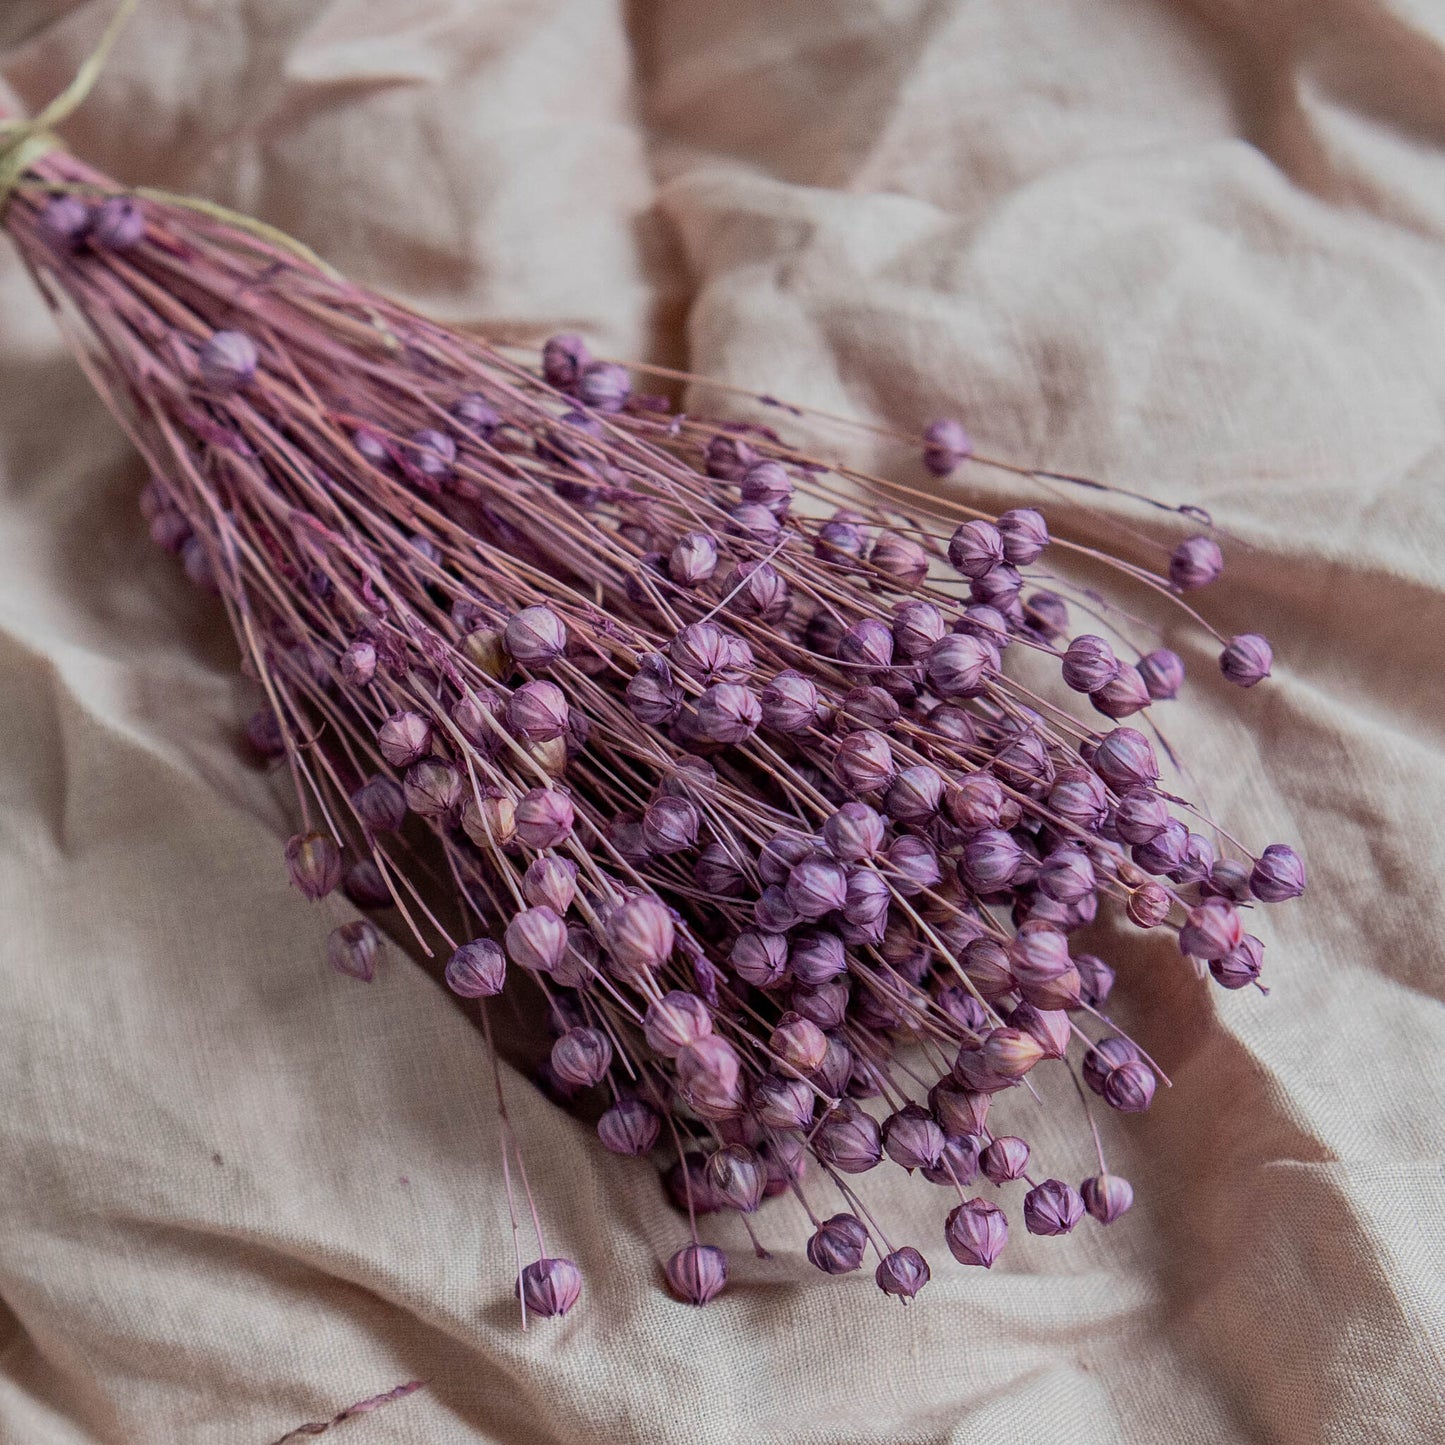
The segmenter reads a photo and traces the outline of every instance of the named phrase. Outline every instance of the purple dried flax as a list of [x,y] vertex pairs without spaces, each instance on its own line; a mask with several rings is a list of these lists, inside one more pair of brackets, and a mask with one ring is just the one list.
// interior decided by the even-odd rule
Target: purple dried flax
[[[1223,560],[1208,534],[1154,546],[1158,569],[1062,538],[1028,505],[995,515],[801,453],[769,426],[690,415],[643,389],[649,371],[593,358],[581,338],[559,335],[526,359],[445,329],[216,217],[129,193],[69,156],[37,161],[14,192],[3,221],[87,371],[151,469],[141,503],[151,533],[226,610],[262,705],[244,731],[250,751],[289,769],[300,816],[284,860],[298,890],[386,914],[477,1008],[492,1063],[522,1319],[566,1315],[583,1287],[577,1264],[548,1252],[497,1066],[487,1000],[503,993],[546,1020],[555,1041],[536,1078],[554,1098],[595,1097],[600,1141],[616,1154],[661,1154],[666,1188],[689,1222],[662,1274],[678,1299],[702,1305],[726,1288],[729,1260],[698,1222],[788,1194],[808,1225],[807,1256],[824,1273],[852,1273],[871,1253],[880,1289],[910,1301],[931,1278],[921,1251],[890,1238],[861,1195],[861,1175],[894,1165],[947,1192],[939,1231],[956,1260],[989,1268],[1007,1244],[1010,1211],[1037,1235],[1119,1218],[1133,1190],[1107,1168],[1091,1104],[1130,1114],[1152,1104],[1158,1066],[1102,1014],[1115,974],[1075,936],[1107,913],[1174,934],[1191,967],[1233,989],[1258,979],[1263,946],[1243,929],[1242,906],[1298,896],[1304,864],[1282,843],[1252,855],[1162,788],[1154,707],[1180,693],[1184,665],[1148,621],[1072,586],[1054,567],[1071,554],[1112,566],[1123,587],[1175,605],[1220,641],[1224,676],[1252,688],[1273,665],[1262,637],[1216,635],[1178,595],[1215,580]],[[1038,1067],[1074,1076],[1099,1165],[1077,1188],[1036,1168],[1014,1099]],[[1078,482],[983,457],[956,421],[908,438],[918,465],[941,477],[965,465]],[[378,927],[338,904],[328,954],[337,969],[362,980],[389,966]],[[967,1194],[980,1174],[1000,1200]]]

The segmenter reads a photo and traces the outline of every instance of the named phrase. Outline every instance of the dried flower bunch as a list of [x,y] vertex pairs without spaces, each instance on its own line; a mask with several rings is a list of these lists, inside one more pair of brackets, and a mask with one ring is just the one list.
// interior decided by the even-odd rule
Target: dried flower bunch
[[[1305,886],[1300,857],[1279,843],[1255,856],[1164,786],[1149,708],[1180,691],[1184,664],[1145,622],[1064,581],[1053,558],[1111,565],[1123,585],[1201,620],[1182,598],[1220,575],[1221,551],[1208,534],[1159,548],[1161,571],[1056,537],[1029,505],[993,516],[802,454],[770,428],[687,415],[567,334],[529,362],[434,324],[216,216],[131,194],[79,162],[56,152],[37,160],[12,194],[4,222],[87,371],[151,468],[142,501],[152,534],[225,609],[264,704],[246,727],[250,747],[290,769],[302,820],[284,855],[294,885],[313,900],[337,892],[446,957],[450,988],[482,1007],[506,987],[546,1017],[555,1041],[539,1076],[553,1096],[596,1098],[601,1143],[621,1155],[661,1154],[665,1187],[687,1216],[686,1241],[664,1267],[673,1293],[701,1305],[725,1288],[727,1256],[700,1237],[698,1218],[788,1193],[808,1220],[807,1259],[833,1275],[874,1263],[880,1289],[910,1299],[930,1278],[924,1254],[891,1236],[863,1199],[859,1176],[890,1162],[942,1191],[942,1238],[958,1261],[991,1267],[1015,1227],[1050,1236],[1126,1212],[1133,1190],[1106,1167],[1093,1110],[1147,1110],[1161,1073],[1105,1013],[1114,971],[1073,937],[1108,909],[1177,940],[1182,965],[1237,989],[1259,978],[1262,944],[1245,930],[1245,905],[1294,898]],[[1099,1153],[1097,1172],[1076,1184],[1051,1176],[1017,1131],[1035,1069],[1068,1070]],[[547,1254],[537,1225],[539,1259],[516,1267],[523,1316],[565,1314],[582,1288],[576,1264]],[[370,980],[383,956],[383,933],[364,915],[330,934],[333,967]],[[949,477],[972,457],[964,428],[944,420],[915,440],[932,475]],[[1269,675],[1270,646],[1253,634],[1220,640],[1223,675],[1246,689]],[[496,1076],[508,1188],[527,1173]]]

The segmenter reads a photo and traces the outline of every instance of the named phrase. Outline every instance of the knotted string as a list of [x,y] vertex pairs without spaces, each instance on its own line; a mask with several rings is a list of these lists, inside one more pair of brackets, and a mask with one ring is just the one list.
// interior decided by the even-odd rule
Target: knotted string
[[43,156],[64,146],[53,129],[72,115],[89,95],[99,77],[122,30],[137,8],[139,0],[122,0],[97,45],[81,66],[68,86],[32,119],[0,119],[0,215],[4,212],[10,198],[27,170]]
[[[28,170],[42,157],[65,146],[53,129],[71,116],[90,95],[124,27],[139,6],[139,0],[122,0],[92,53],[85,60],[68,86],[32,119],[0,118],[0,218]],[[249,233],[270,244],[284,249],[336,280],[339,274],[303,243],[275,227],[211,201],[147,187],[133,187],[129,192],[141,198],[184,207]]]

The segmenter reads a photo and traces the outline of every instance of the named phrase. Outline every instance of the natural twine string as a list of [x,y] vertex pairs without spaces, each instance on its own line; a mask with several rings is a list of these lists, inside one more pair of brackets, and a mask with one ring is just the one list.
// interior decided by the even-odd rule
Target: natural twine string
[[[96,83],[124,27],[138,8],[139,0],[122,0],[92,53],[85,60],[68,86],[32,119],[0,118],[0,218],[31,167],[46,154],[66,148],[54,128],[70,117],[88,97]],[[335,279],[339,274],[303,243],[272,226],[211,201],[147,187],[133,187],[130,193],[145,199],[182,206],[238,228],[291,253]]]

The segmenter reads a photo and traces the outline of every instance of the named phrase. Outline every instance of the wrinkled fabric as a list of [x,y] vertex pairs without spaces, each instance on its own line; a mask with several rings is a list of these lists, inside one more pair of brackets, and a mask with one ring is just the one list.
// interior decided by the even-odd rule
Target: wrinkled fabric
[[[703,1225],[733,1256],[730,1292],[701,1312],[669,1301],[656,1264],[686,1237],[646,1165],[617,1159],[510,1070],[505,1081],[548,1245],[585,1269],[580,1307],[522,1333],[510,1295],[513,1249],[483,1042],[462,1009],[394,947],[371,987],[327,973],[322,942],[347,905],[306,905],[285,882],[286,786],[238,759],[244,703],[223,618],[144,537],[137,463],[75,368],[10,248],[0,243],[0,1438],[35,1445],[268,1442],[413,1378],[425,1388],[341,1427],[345,1440],[389,1442],[1079,1442],[1083,1445],[1416,1445],[1445,1431],[1445,1022],[1440,883],[1445,857],[1445,16],[1411,0],[836,1],[832,4],[415,0],[147,0],[66,139],[119,177],[213,196],[291,230],[344,269],[437,315],[511,341],[580,328],[602,347],[905,430],[957,413],[987,453],[1107,478],[1148,497],[1204,505],[1230,536],[1227,578],[1199,602],[1221,633],[1259,629],[1276,643],[1275,677],[1247,694],[1225,686],[1199,629],[1169,624],[1191,680],[1160,720],[1216,814],[1251,844],[1297,841],[1311,868],[1311,893],[1250,923],[1266,938],[1268,998],[1204,988],[1165,944],[1118,935],[1120,1014],[1174,1079],[1147,1116],[1106,1122],[1112,1166],[1135,1182],[1139,1206],[1112,1229],[1014,1241],[992,1273],[955,1266],[941,1242],[942,1191],[881,1173],[866,1184],[892,1235],[927,1252],[934,1282],[908,1309],[802,1260],[803,1216],[782,1202],[757,1219],[772,1260],[754,1259],[735,1220]],[[11,0],[0,20],[6,99],[34,110],[64,85],[98,34],[107,6]],[[1180,528],[1143,505],[965,468],[950,493],[1044,504],[1058,530],[1148,552],[1120,527]],[[1090,1173],[1085,1132],[1066,1095],[1028,1132],[1062,1178]],[[807,427],[820,446],[920,482],[918,461],[854,432]],[[742,404],[699,388],[694,407]]]

